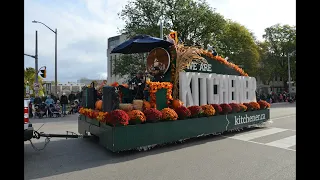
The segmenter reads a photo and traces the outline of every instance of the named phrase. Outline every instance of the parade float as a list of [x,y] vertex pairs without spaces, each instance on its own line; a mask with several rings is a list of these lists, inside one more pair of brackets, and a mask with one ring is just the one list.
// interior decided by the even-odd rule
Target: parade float
[[103,95],[103,99],[95,101],[95,90],[86,89],[83,94],[84,105],[80,110],[78,125],[79,134],[90,134],[99,138],[99,144],[113,152],[118,152],[127,150],[138,149],[175,142],[206,135],[223,133],[265,123],[270,117],[270,104],[264,101],[257,102],[255,94],[256,86],[256,79],[251,77],[236,65],[217,55],[214,49],[205,50],[194,47],[188,47],[177,43],[175,37],[169,41],[143,35],[130,39],[117,47],[111,52],[126,54],[148,52],[147,63],[147,73],[152,71],[156,68],[162,72],[163,77],[161,82],[146,81],[148,95],[147,99],[140,100],[127,98],[130,91],[129,85],[114,83],[99,88]]

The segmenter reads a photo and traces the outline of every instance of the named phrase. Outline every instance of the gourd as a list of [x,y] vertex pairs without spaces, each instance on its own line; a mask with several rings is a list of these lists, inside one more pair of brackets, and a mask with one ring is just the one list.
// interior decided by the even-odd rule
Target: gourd
[[95,104],[95,108],[96,110],[100,110],[101,112],[102,108],[102,105],[103,101],[101,100],[97,100]]
[[175,109],[183,105],[183,101],[182,103],[179,99],[174,99],[172,102],[172,108]]

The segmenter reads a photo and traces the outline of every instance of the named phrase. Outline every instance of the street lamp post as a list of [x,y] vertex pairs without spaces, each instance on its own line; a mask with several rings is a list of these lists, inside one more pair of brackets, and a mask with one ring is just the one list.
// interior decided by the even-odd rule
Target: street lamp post
[[43,25],[53,32],[54,34],[55,32],[55,95],[57,95],[57,29],[56,27],[55,31],[49,27],[45,24],[41,22],[37,21],[33,20],[35,21],[32,21],[32,23],[39,23]]

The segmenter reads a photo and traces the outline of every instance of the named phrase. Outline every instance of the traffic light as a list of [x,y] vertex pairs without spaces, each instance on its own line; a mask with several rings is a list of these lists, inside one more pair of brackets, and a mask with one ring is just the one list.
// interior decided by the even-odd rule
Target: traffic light
[[171,39],[172,38],[174,41],[176,45],[178,42],[177,31],[172,31],[172,33],[171,31],[169,35]]
[[40,76],[44,78],[46,78],[46,69],[42,69],[44,70],[39,70],[41,71]]

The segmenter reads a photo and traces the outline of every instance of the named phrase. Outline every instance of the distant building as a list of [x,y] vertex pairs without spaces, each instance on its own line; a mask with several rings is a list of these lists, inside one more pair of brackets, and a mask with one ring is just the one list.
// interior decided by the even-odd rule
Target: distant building
[[77,83],[81,83],[87,85],[91,84],[93,81],[97,82],[99,84],[103,82],[103,80],[99,80],[91,79],[83,78],[79,80],[77,80]]
[[[114,65],[119,58],[120,58],[121,54],[111,54],[111,51],[116,47],[127,40],[128,38],[129,37],[125,34],[122,34],[120,35],[108,38],[107,58],[107,66],[108,77],[107,81],[110,83],[117,81],[119,83],[123,83],[126,79],[129,76],[125,76],[121,77],[116,73],[117,71],[118,70],[114,68]],[[117,75],[114,75],[115,74]]]
[[[69,82],[67,83],[58,83],[57,86],[57,92],[59,96],[63,94],[61,93],[66,93],[66,95],[68,95],[72,92],[79,92],[83,89],[81,88],[87,84],[81,83]],[[49,89],[45,89],[46,93],[44,94],[50,94],[55,92],[55,87],[54,83],[51,83],[52,84],[50,85],[51,87],[49,91]],[[46,84],[50,84],[50,83],[48,83]]]

